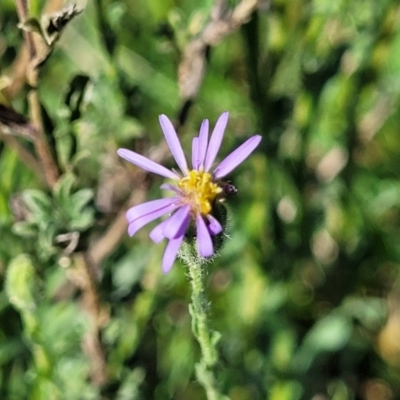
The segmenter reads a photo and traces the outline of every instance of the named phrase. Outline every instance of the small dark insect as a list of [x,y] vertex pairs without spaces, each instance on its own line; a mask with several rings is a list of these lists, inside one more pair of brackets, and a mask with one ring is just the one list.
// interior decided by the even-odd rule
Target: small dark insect
[[238,190],[230,181],[225,181],[227,182],[222,182],[222,185],[221,185],[223,192],[224,196],[227,197],[237,194]]
[[220,181],[218,185],[222,188],[222,192],[217,195],[216,202],[217,202],[221,203],[225,201],[225,199],[234,195],[238,192],[238,190],[235,185],[233,185],[231,181]]

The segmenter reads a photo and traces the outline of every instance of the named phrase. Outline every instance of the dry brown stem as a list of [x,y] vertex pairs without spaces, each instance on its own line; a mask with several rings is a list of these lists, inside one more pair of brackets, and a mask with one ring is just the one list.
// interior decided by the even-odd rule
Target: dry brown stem
[[224,37],[235,31],[242,25],[248,21],[252,13],[256,8],[258,4],[258,0],[243,0],[232,10],[227,9],[226,0],[217,0],[212,10],[210,19],[200,34],[190,41],[183,53],[182,59],[179,68],[179,80],[180,94],[183,99],[191,99],[197,96],[206,70],[206,52],[208,47],[217,45]]
[[86,254],[78,253],[73,256],[73,265],[69,270],[68,277],[82,292],[82,300],[84,311],[86,311],[90,319],[89,324],[89,328],[82,340],[82,346],[84,351],[91,363],[91,379],[97,385],[103,385],[107,382],[106,363],[106,359],[100,336],[101,330],[108,321],[108,312],[102,307],[98,293],[94,268],[92,262]]
[[[29,58],[26,73],[27,81],[32,88],[28,96],[28,100],[31,120],[37,134],[34,141],[35,151],[39,159],[48,186],[52,188],[58,180],[59,174],[58,166],[55,161],[48,143],[43,127],[40,101],[37,88],[39,81],[39,72],[37,68],[36,61],[37,53],[34,38],[34,32],[24,31],[25,44],[28,50]],[[26,0],[16,0],[16,6],[20,22],[23,23],[28,17],[28,4]]]
[[4,142],[8,147],[13,149],[18,155],[20,160],[23,160],[26,166],[33,171],[37,178],[41,181],[43,180],[43,175],[40,166],[34,156],[22,145],[19,142],[15,137],[8,134],[3,133],[0,127],[0,140]]

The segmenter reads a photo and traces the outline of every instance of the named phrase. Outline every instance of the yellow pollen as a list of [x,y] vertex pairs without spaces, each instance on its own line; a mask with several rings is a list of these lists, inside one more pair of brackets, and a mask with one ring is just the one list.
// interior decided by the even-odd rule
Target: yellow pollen
[[222,188],[217,184],[213,182],[211,174],[203,171],[191,170],[188,175],[181,179],[178,184],[179,188],[183,191],[184,197],[184,202],[190,205],[192,213],[196,214],[200,213],[203,214],[209,214],[212,209],[212,204],[218,194],[222,192]]

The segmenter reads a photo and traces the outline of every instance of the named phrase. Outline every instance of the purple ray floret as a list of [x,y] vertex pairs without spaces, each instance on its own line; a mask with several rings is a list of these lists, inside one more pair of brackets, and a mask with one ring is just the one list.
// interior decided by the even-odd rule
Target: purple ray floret
[[205,258],[207,257],[211,257],[213,253],[213,245],[210,232],[202,216],[198,214],[196,219],[197,231],[197,243],[198,251],[201,256]]
[[205,164],[205,171],[209,171],[211,167],[214,162],[221,145],[228,119],[229,115],[229,112],[224,112],[219,118],[212,134],[207,149],[207,153],[206,153],[204,162]]
[[261,140],[261,136],[257,135],[250,138],[235,150],[231,153],[217,166],[214,171],[214,179],[220,179],[226,176],[246,159],[255,149],[259,144]]
[[147,171],[172,179],[179,179],[179,176],[174,172],[169,170],[163,166],[141,155],[127,149],[118,149],[117,154],[121,157],[125,159],[133,164],[138,166]]
[[188,169],[187,161],[177,134],[171,122],[165,115],[160,115],[159,120],[165,139],[182,175],[128,149],[118,149],[118,155],[145,170],[172,180],[172,183],[164,183],[160,188],[173,193],[173,197],[162,198],[134,206],[127,211],[126,216],[128,223],[128,232],[131,237],[142,227],[163,216],[168,217],[150,231],[150,237],[156,244],[167,238],[168,242],[165,250],[162,263],[162,272],[168,272],[174,263],[188,229],[192,226],[191,232],[195,232],[198,253],[200,257],[205,258],[211,257],[214,253],[213,236],[220,235],[224,228],[218,220],[214,212],[215,204],[224,199],[224,192],[222,184],[219,180],[225,177],[239,165],[254,151],[261,141],[261,135],[256,135],[251,137],[213,168],[215,161],[220,148],[230,113],[226,112],[219,117],[209,140],[209,123],[207,119],[202,122],[198,136],[193,139],[191,160],[192,164],[192,170]]
[[162,128],[165,138],[172,154],[176,162],[184,175],[188,171],[186,159],[183,150],[176,132],[170,120],[164,114],[159,117],[160,124]]
[[193,165],[193,169],[197,169],[204,168],[204,162],[207,150],[208,144],[209,120],[203,120],[202,124],[201,125],[198,140],[198,149],[197,154],[196,165],[197,166]]

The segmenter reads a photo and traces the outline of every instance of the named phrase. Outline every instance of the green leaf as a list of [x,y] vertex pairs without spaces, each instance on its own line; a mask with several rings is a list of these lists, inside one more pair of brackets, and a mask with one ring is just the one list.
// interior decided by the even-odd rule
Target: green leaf
[[22,198],[24,202],[28,208],[32,213],[35,220],[51,214],[52,203],[50,198],[43,192],[39,190],[31,189],[27,189],[22,194]]
[[76,177],[71,173],[67,173],[60,178],[55,186],[54,191],[54,196],[57,201],[62,208],[65,204],[68,204],[70,195],[72,190],[72,188],[76,181]]
[[385,300],[377,297],[371,297],[367,298],[361,297],[354,297],[346,300],[343,306],[343,310],[352,318],[357,320],[366,328],[374,332],[378,332],[384,325],[386,321],[388,313],[388,308]]
[[74,219],[70,221],[69,226],[70,229],[73,230],[83,231],[90,227],[93,222],[94,218],[94,214],[93,210],[89,209],[86,210],[76,215]]
[[317,356],[326,352],[333,352],[341,350],[349,341],[353,328],[350,318],[345,315],[337,313],[331,313],[331,314],[320,320],[313,326],[306,336],[301,347],[293,360],[294,367],[297,372],[302,373],[308,370]]
[[352,330],[352,325],[350,321],[346,316],[338,314],[339,315],[330,315],[317,322],[305,338],[305,345],[313,348],[317,351],[335,351],[341,349],[349,340]]
[[13,232],[18,235],[24,237],[29,238],[36,237],[37,233],[36,225],[34,223],[26,221],[21,221],[15,223],[12,228]]
[[79,213],[87,204],[87,203],[91,201],[93,197],[93,190],[86,188],[87,189],[82,189],[78,191],[71,196],[71,201],[75,210]]
[[36,308],[35,298],[36,278],[36,274],[35,269],[31,260],[28,255],[22,254],[13,259],[8,266],[6,273],[6,282],[5,286],[7,295],[10,302],[16,308],[21,311],[31,311]]
[[45,230],[43,226],[39,234],[37,244],[38,244],[37,248],[37,252],[39,257],[42,261],[46,261],[52,256],[57,253],[57,249],[54,245],[54,238],[56,233],[56,229],[54,225],[48,225]]

